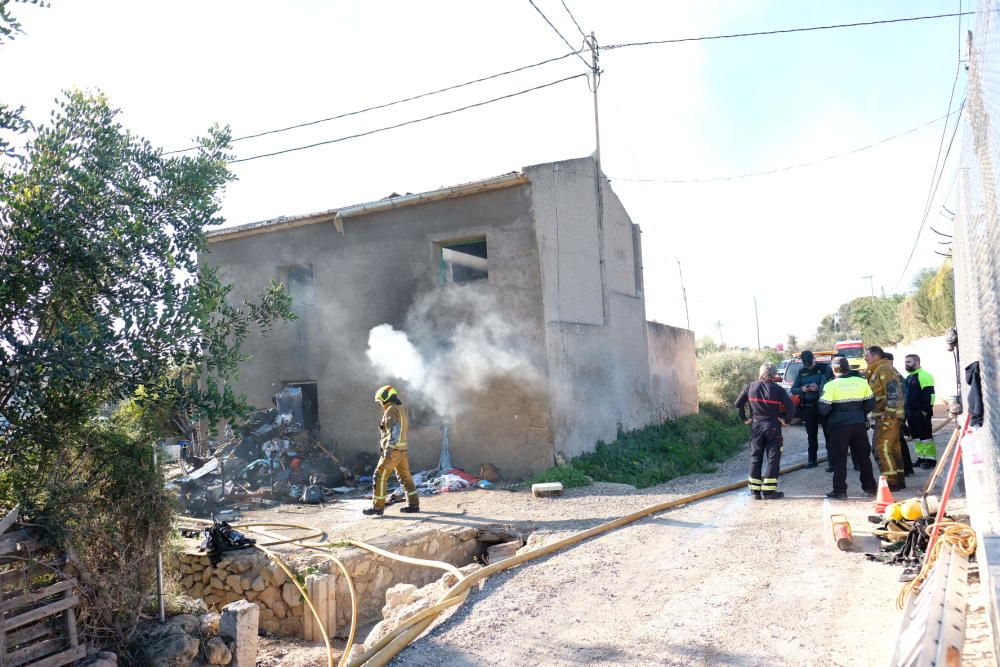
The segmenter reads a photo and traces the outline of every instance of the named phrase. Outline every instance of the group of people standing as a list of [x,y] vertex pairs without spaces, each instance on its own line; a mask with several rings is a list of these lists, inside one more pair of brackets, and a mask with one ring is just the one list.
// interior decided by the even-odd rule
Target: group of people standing
[[[867,366],[866,377],[851,368],[846,357],[834,357],[829,365],[818,361],[810,350],[801,353],[802,367],[791,388],[791,393],[800,399],[799,410],[806,429],[808,441],[808,469],[818,466],[818,433],[822,429],[828,456],[827,472],[833,472],[833,490],[826,495],[833,499],[847,499],[847,459],[849,454],[855,470],[859,471],[862,490],[868,495],[875,496],[876,486],[870,455],[873,451],[880,470],[893,492],[905,488],[905,476],[913,474],[914,466],[933,468],[936,463],[936,451],[931,431],[934,397],[933,376],[921,367],[919,355],[907,355],[905,361],[906,378],[893,367],[893,357],[878,346],[870,346],[865,353]],[[749,488],[754,498],[769,499],[784,497],[777,487],[782,441],[781,426],[787,426],[787,416],[795,414],[795,408],[788,394],[777,382],[775,365],[766,363],[760,367],[757,380],[744,387],[735,404],[743,420],[751,423]],[[913,463],[904,435],[908,430],[919,458]],[[748,420],[745,410],[749,406],[751,415]],[[870,442],[868,429],[875,431]]]

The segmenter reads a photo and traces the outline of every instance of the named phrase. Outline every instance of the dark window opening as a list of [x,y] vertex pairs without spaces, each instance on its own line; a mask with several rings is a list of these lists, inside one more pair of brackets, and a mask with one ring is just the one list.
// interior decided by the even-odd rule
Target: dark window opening
[[439,271],[441,283],[457,283],[484,280],[488,279],[488,256],[486,238],[478,240],[441,244]]
[[303,427],[307,430],[318,430],[320,427],[319,419],[317,382],[282,382],[283,388],[290,387],[296,387],[301,389],[302,395],[302,403]]
[[283,269],[285,286],[288,293],[292,300],[292,312],[301,317],[309,307],[314,304],[313,271],[312,265],[289,266]]

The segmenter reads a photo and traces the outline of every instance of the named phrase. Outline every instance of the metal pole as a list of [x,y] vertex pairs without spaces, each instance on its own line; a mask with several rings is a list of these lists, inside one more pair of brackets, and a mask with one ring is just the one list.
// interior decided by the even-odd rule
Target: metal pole
[[[163,574],[162,545],[157,551],[156,569],[157,583],[157,591],[159,615],[160,624],[165,622],[165,605],[163,589]],[[154,442],[153,449],[153,465],[155,470],[158,465],[157,446]]]
[[682,292],[682,296],[684,304],[686,317],[687,329],[691,329],[689,313],[688,304],[681,265],[679,258],[675,258],[677,262],[679,273]]
[[870,290],[872,303],[874,304],[875,300],[873,277],[872,275],[862,276],[861,277],[862,280],[868,279],[870,283]]
[[757,340],[758,350],[761,350],[760,336],[759,323],[759,318],[757,300],[754,295],[755,320],[756,324]]
[[591,32],[589,43],[592,59],[592,72],[591,76],[595,125],[595,138],[596,142],[595,155],[595,160],[597,164],[599,178],[601,162],[601,152],[597,90],[598,88],[600,71],[598,61],[599,57],[596,39],[594,32]]

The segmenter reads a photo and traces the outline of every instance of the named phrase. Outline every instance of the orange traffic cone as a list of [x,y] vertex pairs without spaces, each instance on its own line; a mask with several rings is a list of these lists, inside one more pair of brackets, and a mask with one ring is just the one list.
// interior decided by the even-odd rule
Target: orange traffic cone
[[880,475],[875,504],[875,512],[879,514],[883,513],[888,505],[895,502],[890,490],[885,475]]

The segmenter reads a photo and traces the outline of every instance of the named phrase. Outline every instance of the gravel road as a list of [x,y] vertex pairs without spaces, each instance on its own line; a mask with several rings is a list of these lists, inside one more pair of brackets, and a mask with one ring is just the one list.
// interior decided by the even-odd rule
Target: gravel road
[[[783,476],[778,485],[788,496],[780,501],[753,501],[745,491],[728,493],[655,516],[490,578],[456,611],[396,658],[394,665],[606,664],[627,665],[886,665],[901,616],[895,607],[900,569],[867,561],[861,552],[876,549],[876,539],[867,534],[871,502],[862,496],[855,472],[849,474],[851,500],[831,503],[823,496],[830,488],[830,476],[821,466]],[[565,534],[660,501],[746,478],[746,452],[724,463],[715,474],[688,476],[642,492],[620,485],[596,484],[559,499],[535,500],[524,494],[510,494],[498,504],[499,492],[469,494],[461,498],[462,518],[484,520],[502,513],[540,530]],[[852,523],[859,553],[841,552],[833,545],[826,520],[830,513],[845,513]],[[805,434],[801,426],[786,429],[783,466],[805,459]],[[928,473],[920,471],[900,497],[914,496]],[[444,507],[423,521],[448,521]],[[426,504],[433,514],[435,497]]]

